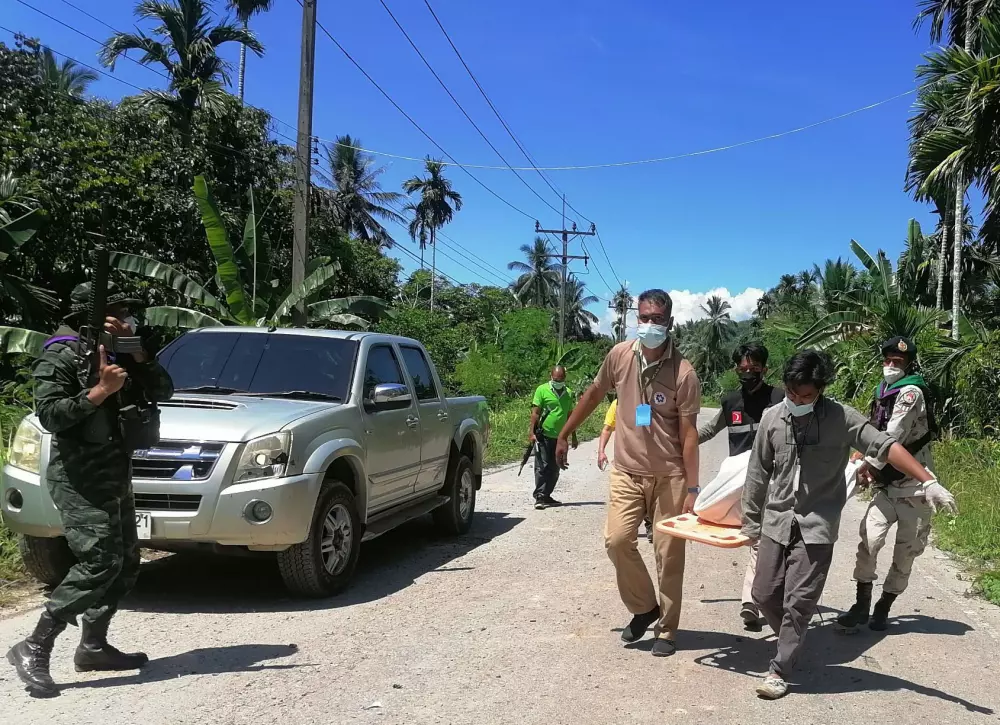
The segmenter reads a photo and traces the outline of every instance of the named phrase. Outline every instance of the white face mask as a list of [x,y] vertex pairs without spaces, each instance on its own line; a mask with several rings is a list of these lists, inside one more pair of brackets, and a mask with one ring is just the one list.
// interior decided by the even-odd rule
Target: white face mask
[[793,417],[801,417],[808,415],[814,411],[816,401],[805,404],[795,404],[786,396],[783,402]]
[[135,318],[130,316],[123,319],[122,322],[129,327],[133,334],[136,332],[137,326],[137,322]]
[[658,325],[651,323],[639,323],[637,327],[637,336],[643,346],[647,348],[654,349],[659,348],[666,340],[668,336],[668,328],[662,325]]
[[562,391],[565,387],[565,382],[551,381],[550,383],[553,390],[558,391]]
[[894,383],[901,379],[905,376],[905,370],[902,370],[894,366],[883,366],[883,373],[885,381],[890,384]]

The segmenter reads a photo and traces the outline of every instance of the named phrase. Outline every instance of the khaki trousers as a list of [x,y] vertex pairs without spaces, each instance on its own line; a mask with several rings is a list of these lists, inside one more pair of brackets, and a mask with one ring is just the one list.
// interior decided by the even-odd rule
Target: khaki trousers
[[759,540],[750,546],[750,550],[748,564],[745,573],[741,599],[741,604],[754,604],[752,590],[757,567],[759,548]]
[[659,605],[661,616],[653,631],[658,636],[673,640],[679,627],[685,558],[685,540],[664,534],[654,528],[653,543],[658,582],[659,598],[638,549],[637,537],[640,524],[648,515],[655,522],[681,514],[687,491],[686,481],[682,475],[657,477],[633,475],[623,472],[612,466],[610,473],[610,496],[605,533],[605,543],[608,554],[616,570],[618,589],[624,605],[633,614],[649,612]]
[[893,524],[897,525],[896,538],[892,562],[883,586],[883,592],[900,595],[907,587],[914,560],[925,550],[931,527],[932,509],[922,497],[889,498],[883,490],[877,490],[860,525],[860,540],[857,555],[854,579],[859,582],[874,582],[877,578],[877,558],[886,541],[887,535]]

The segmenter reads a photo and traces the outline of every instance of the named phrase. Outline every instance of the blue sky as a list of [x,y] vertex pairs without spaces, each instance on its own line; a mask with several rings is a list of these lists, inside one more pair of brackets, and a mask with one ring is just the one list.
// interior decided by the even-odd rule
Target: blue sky
[[[610,4],[589,0],[509,1],[430,0],[432,6],[510,126],[541,166],[586,165],[675,155],[731,144],[809,124],[890,97],[914,86],[914,67],[928,48],[927,34],[912,31],[916,2],[851,0],[831,5],[783,0],[766,5],[724,0],[712,4],[625,0]],[[694,316],[706,292],[725,289],[739,316],[751,310],[758,291],[772,286],[780,274],[800,270],[829,257],[850,256],[849,239],[899,255],[910,216],[933,228],[933,216],[903,192],[911,95],[857,115],[797,134],[719,153],[648,165],[549,173],[571,204],[598,224],[611,266],[595,241],[587,241],[599,270],[613,287],[617,275],[636,291],[657,285],[675,291],[679,318]],[[376,0],[349,3],[319,0],[319,20],[410,115],[460,163],[502,164],[444,92]],[[456,167],[448,170],[466,205],[444,233],[496,269],[487,271],[445,239],[438,258],[442,271],[463,282],[510,278],[505,266],[534,235],[534,218],[554,229],[561,219],[507,170],[473,170],[478,179],[531,217],[512,211]],[[345,132],[360,138],[367,148],[413,157],[441,154],[319,32],[313,133],[327,140]],[[275,9],[254,24],[268,53],[249,62],[246,98],[289,124],[296,120],[301,10],[295,0],[277,0]],[[471,82],[421,1],[385,0],[428,59],[498,149],[515,166],[528,165]],[[96,44],[12,0],[4,0],[3,25],[39,38],[55,50],[96,65]],[[93,37],[104,40],[111,31],[58,0],[25,0]],[[133,25],[132,0],[71,0],[117,29]],[[157,87],[163,79],[136,65],[121,61],[114,75],[142,87]],[[420,171],[418,163],[382,157],[387,188]],[[612,293],[593,267],[576,266],[590,289],[603,298]],[[135,90],[109,78],[92,87],[97,95],[116,99]],[[555,207],[561,202],[531,170],[522,176]],[[411,246],[402,229],[392,229],[399,242]],[[409,272],[413,261],[397,252]],[[593,310],[605,316],[604,301]]]

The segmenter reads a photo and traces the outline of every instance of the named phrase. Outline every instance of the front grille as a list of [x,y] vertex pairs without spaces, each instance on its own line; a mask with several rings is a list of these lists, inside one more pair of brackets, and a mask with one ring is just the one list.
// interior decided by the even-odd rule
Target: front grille
[[203,480],[209,477],[224,447],[224,443],[195,443],[179,441],[160,441],[155,447],[133,452],[133,478],[184,481]]
[[197,511],[200,505],[202,495],[176,494],[135,494],[135,506],[137,510],[160,511]]

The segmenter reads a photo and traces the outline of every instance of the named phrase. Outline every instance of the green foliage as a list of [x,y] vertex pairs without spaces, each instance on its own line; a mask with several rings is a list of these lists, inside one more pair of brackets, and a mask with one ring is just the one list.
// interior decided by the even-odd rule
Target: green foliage
[[1000,438],[1000,334],[994,333],[987,344],[978,345],[963,356],[957,366],[955,391],[958,399],[956,407],[962,412],[962,430],[966,435]]
[[464,325],[452,325],[447,312],[415,309],[398,309],[394,318],[383,320],[376,325],[376,331],[387,334],[401,335],[413,338],[423,343],[435,364],[444,386],[451,393],[455,393],[459,387],[455,378],[455,369],[461,357],[471,344],[471,339],[468,327]]
[[985,594],[994,602],[1000,604],[1000,480],[1000,443],[987,441],[965,440],[953,440],[936,444],[933,452],[936,471],[942,483],[955,495],[960,511],[958,517],[936,516],[933,522],[937,545],[969,559],[977,574],[979,584]]
[[[486,455],[486,463],[492,466],[519,460],[527,446],[527,435],[531,409],[530,400],[524,398],[513,401],[508,401],[498,407],[491,407],[491,436]],[[598,408],[584,423],[576,433],[580,441],[590,440],[597,437],[601,430],[608,403],[604,402]],[[570,451],[569,460],[571,466],[581,458],[582,453]],[[522,474],[522,478],[529,476],[531,472],[530,461]],[[525,481],[526,491],[530,490],[530,483]]]

